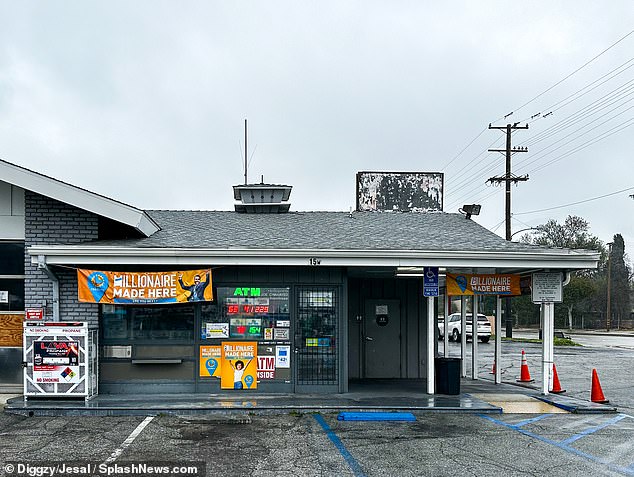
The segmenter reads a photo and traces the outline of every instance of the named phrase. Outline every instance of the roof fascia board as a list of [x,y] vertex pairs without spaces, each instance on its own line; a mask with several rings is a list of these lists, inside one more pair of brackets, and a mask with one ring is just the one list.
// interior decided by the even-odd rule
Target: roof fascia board
[[306,266],[311,265],[311,259],[318,259],[320,266],[373,266],[388,267],[429,266],[456,267],[496,267],[571,269],[585,269],[598,267],[599,253],[558,253],[552,251],[531,252],[408,251],[380,250],[361,251],[357,250],[278,250],[228,249],[181,249],[72,246],[34,246],[27,249],[32,258],[33,263],[37,263],[37,256],[42,255],[47,256],[46,262],[53,265],[91,264],[188,265],[240,265],[244,266],[263,265],[283,265]]
[[0,180],[54,199],[130,226],[134,228],[147,237],[159,230],[158,226],[144,211],[123,203],[38,173],[4,161],[0,161]]

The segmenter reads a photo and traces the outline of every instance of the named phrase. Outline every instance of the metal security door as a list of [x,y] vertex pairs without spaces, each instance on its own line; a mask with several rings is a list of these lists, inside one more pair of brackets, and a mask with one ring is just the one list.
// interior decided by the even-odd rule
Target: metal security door
[[400,304],[399,300],[366,300],[365,307],[363,340],[364,346],[364,378],[399,378],[401,373]]
[[339,376],[338,343],[339,313],[339,289],[334,287],[307,287],[297,287],[297,318],[295,326],[294,346],[295,364],[295,392],[325,391],[330,390],[336,393]]

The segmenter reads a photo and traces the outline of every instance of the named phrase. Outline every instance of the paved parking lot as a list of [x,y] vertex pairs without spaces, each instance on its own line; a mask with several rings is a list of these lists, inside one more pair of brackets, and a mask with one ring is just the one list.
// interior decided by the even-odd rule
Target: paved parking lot
[[[620,336],[608,337],[597,335],[573,335],[573,339],[583,343],[582,347],[556,346],[554,352],[554,359],[562,386],[566,391],[566,395],[590,401],[591,379],[592,369],[596,367],[605,397],[622,411],[634,415],[634,336]],[[521,350],[525,349],[531,376],[536,381],[531,385],[541,390],[541,357],[542,347],[541,343],[525,343],[510,341],[502,341],[501,373],[503,382],[514,383],[520,374],[521,358]],[[493,379],[489,373],[492,368],[494,356],[494,342],[478,343],[479,365],[479,378],[484,379]],[[449,356],[460,356],[460,343],[449,342]],[[524,337],[537,338],[537,331],[528,333],[514,333],[514,337]],[[470,375],[471,342],[467,342],[468,377]],[[439,349],[442,354],[443,342],[439,340]]]
[[295,476],[366,475],[370,476],[473,475],[501,476],[526,475],[634,475],[634,418],[624,414],[581,416],[567,414],[521,415],[510,414],[502,416],[418,413],[416,422],[358,422],[338,421],[335,414],[209,416],[197,418],[181,418],[172,416],[142,417],[41,417],[29,418],[6,415],[0,416],[0,474],[5,475],[20,475],[6,472],[6,463],[35,465],[66,462],[119,465],[134,462],[164,463],[183,465],[193,462],[206,462],[206,475],[249,476]]
[[[634,347],[603,345],[579,348],[556,348],[555,357],[562,383],[571,395],[589,399],[590,373],[593,367],[598,368],[604,393],[620,409],[617,414],[587,415],[559,414],[513,414],[493,415],[416,413],[416,422],[358,422],[338,421],[336,413],[263,415],[243,412],[183,417],[161,415],[154,417],[28,417],[0,414],[0,475],[38,475],[34,466],[56,463],[93,464],[92,473],[75,475],[98,475],[99,465],[107,463],[106,471],[122,470],[131,463],[186,466],[202,461],[209,476],[328,476],[333,475],[380,476],[425,476],[604,475],[634,475]],[[512,382],[519,373],[521,348],[526,350],[532,373],[539,387],[539,363],[541,348],[539,344],[503,342],[503,380]],[[480,344],[481,361],[480,378],[488,378],[493,355],[493,344]],[[152,475],[148,473],[132,473],[128,472],[109,475]],[[190,471],[168,475],[199,475]],[[452,354],[460,349],[451,343]],[[20,464],[24,473],[16,473]]]

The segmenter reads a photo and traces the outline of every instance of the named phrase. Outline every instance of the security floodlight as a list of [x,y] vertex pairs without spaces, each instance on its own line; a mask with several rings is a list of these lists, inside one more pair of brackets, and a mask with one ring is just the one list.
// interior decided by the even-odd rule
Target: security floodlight
[[464,214],[465,214],[466,219],[470,219],[472,215],[479,215],[479,214],[481,210],[481,205],[479,204],[466,204],[468,205],[463,205],[461,209],[458,211]]

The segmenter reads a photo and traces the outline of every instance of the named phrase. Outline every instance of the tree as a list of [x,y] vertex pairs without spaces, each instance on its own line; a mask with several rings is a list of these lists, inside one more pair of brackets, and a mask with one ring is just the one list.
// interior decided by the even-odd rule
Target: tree
[[602,288],[600,284],[607,257],[606,249],[601,240],[589,233],[589,223],[584,219],[577,216],[568,216],[562,225],[552,219],[546,223],[538,226],[533,234],[526,234],[521,238],[521,242],[530,244],[561,248],[595,250],[601,253],[598,270],[579,271],[574,273],[569,284],[564,289],[563,304],[555,306],[555,319],[558,326],[573,327],[573,316],[575,312],[581,313],[597,307]]
[[580,275],[572,277],[570,283],[563,290],[563,303],[567,312],[567,324],[569,329],[573,329],[573,312],[579,307],[579,311],[589,308],[592,303],[592,299],[598,292],[597,280],[587,276]]
[[601,253],[600,264],[600,268],[605,262],[607,258],[606,248],[601,240],[589,233],[589,225],[587,221],[581,217],[568,215],[563,224],[559,224],[556,220],[551,219],[545,224],[537,226],[533,234],[525,234],[521,237],[520,241],[524,243],[560,248],[578,249],[595,250]]
[[611,312],[620,324],[620,319],[627,319],[631,311],[630,302],[630,283],[629,285],[630,271],[625,260],[625,243],[620,233],[613,236],[613,243],[610,250],[610,260],[611,264],[610,269],[610,290]]

